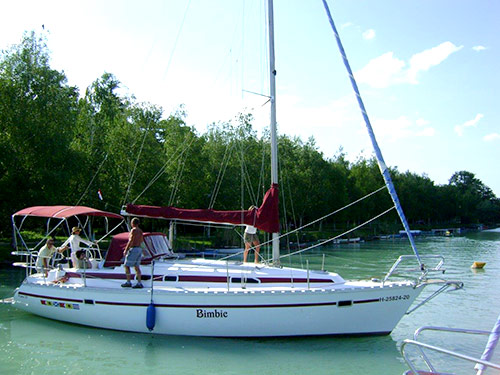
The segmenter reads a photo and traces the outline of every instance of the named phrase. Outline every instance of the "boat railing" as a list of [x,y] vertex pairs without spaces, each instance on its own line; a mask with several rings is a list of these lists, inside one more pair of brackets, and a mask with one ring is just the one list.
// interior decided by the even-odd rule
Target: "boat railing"
[[25,257],[25,261],[19,262],[14,262],[13,265],[17,267],[21,267],[26,268],[26,276],[31,275],[36,268],[35,266],[38,255],[38,252],[33,249],[29,249],[25,250],[18,251],[12,251],[11,254],[17,256]]
[[91,259],[92,258],[98,261],[102,260],[103,259],[101,251],[98,245],[94,246],[96,247],[92,247],[81,249],[86,251],[86,255],[87,259]]
[[[32,248],[27,250],[17,251],[12,251],[11,254],[17,256],[21,256],[25,257],[25,260],[20,262],[14,262],[13,266],[25,268],[28,276],[38,272],[36,264],[39,257],[38,252],[39,251]],[[67,261],[71,258],[63,256],[63,254],[56,252],[55,254],[49,257],[43,257],[49,260],[47,270],[55,269],[58,263],[65,260]]]
[[[481,375],[486,368],[492,368],[500,370],[500,365],[489,361],[497,344],[499,333],[499,319],[497,323],[492,331],[488,331],[471,329],[456,328],[429,326],[420,327],[415,331],[413,340],[407,339],[402,342],[400,350],[402,355],[410,370],[406,371],[405,375],[426,373],[427,374],[445,374],[438,371],[429,358],[425,351],[431,351],[470,362],[475,363],[476,375]],[[481,358],[477,358],[472,356],[444,348],[418,341],[418,337],[424,330],[430,330],[440,332],[444,332],[459,333],[471,335],[488,335],[489,339]],[[420,357],[427,367],[430,372],[426,371],[418,370],[416,366],[415,359],[410,358],[407,349],[408,346],[414,346],[418,347],[420,353]]]
[[[418,278],[419,282],[425,279],[429,273],[434,272],[445,273],[444,264],[444,256],[439,255],[428,254],[430,255],[420,255],[420,259],[423,261],[434,261],[435,264],[429,267],[428,264],[426,265],[423,264],[417,268],[410,269],[406,268],[404,270],[405,273],[410,272],[412,273],[419,272],[419,276]],[[400,269],[403,263],[406,265],[411,261],[416,262],[417,260],[416,255],[401,255],[395,262],[391,268],[385,276],[383,280],[384,284],[392,275],[394,275],[398,269]]]
[[404,255],[399,257],[385,276],[382,282],[384,284],[389,278],[397,273],[403,274],[408,278],[408,273],[420,272],[416,281],[415,286],[435,284],[441,286],[440,287],[418,304],[407,311],[406,314],[410,314],[440,294],[448,290],[457,290],[463,288],[463,282],[455,280],[433,279],[429,279],[428,276],[431,273],[445,273],[444,262],[444,257],[440,255],[431,255],[421,255],[420,258],[421,261],[434,261],[434,265],[428,266],[429,262],[426,264],[422,263],[422,266],[417,268],[403,268],[402,264],[406,262],[405,267],[409,261],[417,261],[416,255]]
[[[38,271],[36,265],[38,257],[39,259],[38,251],[34,248],[28,248],[24,250],[20,250],[12,251],[11,254],[17,256],[25,257],[25,260],[21,262],[14,262],[13,264],[14,266],[26,268],[27,276],[37,272]],[[51,256],[45,258],[49,259],[48,266],[48,270],[56,268],[61,261],[65,262],[69,262],[71,258],[62,254],[56,251],[55,254]],[[94,259],[98,263],[103,259],[101,251],[98,245],[98,246],[81,249],[85,251],[87,260]]]

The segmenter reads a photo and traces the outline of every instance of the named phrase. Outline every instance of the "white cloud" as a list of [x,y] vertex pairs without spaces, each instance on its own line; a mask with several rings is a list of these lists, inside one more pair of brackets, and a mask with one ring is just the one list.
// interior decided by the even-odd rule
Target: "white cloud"
[[409,67],[407,74],[408,81],[411,83],[418,83],[417,78],[417,74],[422,71],[428,71],[432,67],[438,65],[448,58],[451,54],[458,51],[464,47],[462,46],[456,46],[450,42],[445,42],[437,46],[414,55],[410,58]]
[[[298,97],[286,95],[280,95],[278,118],[279,132],[293,136],[297,136],[306,141],[310,136],[314,136],[318,145],[324,151],[334,152],[338,148],[332,145],[338,142],[348,154],[357,155],[361,150],[365,149],[372,153],[372,148],[363,120],[356,102],[350,94],[321,106],[310,106],[306,104]],[[377,139],[391,143],[399,140],[418,137],[428,138],[435,135],[435,129],[429,126],[430,122],[422,118],[414,119],[405,116],[392,119],[373,118],[372,123]],[[263,108],[262,116],[256,116],[256,121],[267,127],[269,120],[268,108]]]
[[405,62],[394,57],[392,52],[388,52],[372,60],[362,69],[355,73],[356,80],[361,83],[365,83],[375,88],[385,88],[393,84],[399,83],[401,80],[403,70],[405,66]]
[[450,42],[445,42],[435,47],[423,51],[412,56],[407,64],[394,56],[393,52],[388,52],[372,60],[364,67],[354,74],[359,83],[365,83],[374,88],[385,88],[391,85],[407,83],[412,84],[418,84],[417,75],[421,72],[427,71],[432,67],[438,65],[448,58],[451,54],[460,50],[464,46],[456,46]]
[[349,95],[331,102],[323,106],[318,106],[312,107],[304,104],[302,99],[291,95],[280,95],[279,100],[279,124],[286,129],[286,134],[298,135],[306,140],[311,134],[311,127],[331,129],[332,127],[338,128],[354,121],[359,121],[360,115],[356,107],[356,103],[353,97]]
[[371,40],[374,39],[376,35],[375,30],[371,29],[369,29],[362,33],[363,39],[367,40]]
[[488,49],[485,46],[480,45],[472,47],[473,50],[478,52]]
[[[348,156],[354,158],[365,152],[370,158],[372,151],[372,146],[356,102],[352,95],[347,95],[338,99],[322,105],[311,104],[296,96],[283,94],[279,96],[278,125],[278,133],[293,136],[297,136],[306,141],[311,135],[315,138],[317,146],[328,156],[334,155],[341,145]],[[405,116],[392,119],[372,118],[372,123],[377,139],[384,144],[383,148],[388,147],[400,140],[405,139],[423,138],[428,139],[437,133],[428,120],[421,118],[413,118]],[[267,105],[256,109],[253,113],[255,118],[254,129],[260,131],[269,124],[269,109]]]
[[421,130],[414,134],[417,136],[424,137],[431,137],[435,135],[435,129],[431,127],[428,127]]
[[483,137],[483,140],[489,142],[500,140],[500,134],[498,133],[491,133],[493,134],[489,134]]
[[429,121],[421,118],[420,118],[416,120],[416,125],[419,126],[424,126],[429,124]]
[[[321,104],[310,104],[302,98],[294,95],[280,94],[278,105],[278,133],[299,137],[305,142],[313,135],[317,145],[326,155],[332,156],[341,146],[348,155],[356,155],[359,151],[363,142],[368,139],[362,118],[354,96],[350,94],[335,100]],[[253,112],[255,120],[253,124],[255,130],[260,131],[264,128],[269,126],[269,105],[262,106],[263,99],[260,98],[261,105],[255,108]]]
[[399,118],[393,119],[376,119],[374,122],[375,132],[378,137],[385,139],[391,142],[394,142],[404,138],[421,137],[431,137],[435,135],[435,129],[431,127],[421,127],[428,124],[428,121],[421,119],[414,121],[405,116],[400,116]]
[[464,132],[465,129],[471,127],[476,127],[478,123],[484,116],[483,114],[477,114],[475,118],[464,123],[459,125],[456,125],[454,128],[455,132],[460,136],[462,136]]

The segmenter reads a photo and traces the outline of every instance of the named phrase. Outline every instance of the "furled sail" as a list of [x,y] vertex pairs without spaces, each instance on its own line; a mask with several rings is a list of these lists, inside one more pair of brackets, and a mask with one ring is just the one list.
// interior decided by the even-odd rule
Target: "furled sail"
[[402,224],[405,230],[417,260],[422,270],[424,270],[424,264],[423,264],[419,254],[408,223],[402,208],[387,167],[377,141],[365,107],[362,99],[353,73],[342,44],[330,11],[327,1],[323,0],[323,4],[333,32],[335,36],[343,61],[347,71],[361,111],[370,139],[372,143],[378,164],[386,185]]
[[279,231],[278,184],[273,184],[266,193],[260,207],[249,210],[220,211],[209,209],[185,209],[168,206],[164,207],[143,205],[138,205],[128,204],[125,209],[128,214],[144,217],[160,218],[196,222],[219,223],[239,225],[252,225],[263,231],[271,233]]

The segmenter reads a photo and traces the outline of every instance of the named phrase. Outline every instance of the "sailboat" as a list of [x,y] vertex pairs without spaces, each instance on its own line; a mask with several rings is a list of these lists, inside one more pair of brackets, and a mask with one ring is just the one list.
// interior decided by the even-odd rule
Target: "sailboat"
[[[104,259],[98,259],[82,269],[61,265],[48,271],[47,275],[34,269],[35,250],[28,248],[18,254],[26,256],[27,277],[14,294],[13,303],[20,309],[52,319],[101,328],[126,331],[175,335],[226,337],[273,337],[284,336],[389,334],[405,314],[415,309],[444,290],[461,287],[461,282],[427,279],[431,271],[442,272],[444,260],[438,256],[427,257],[426,263],[436,260],[435,267],[424,266],[424,257],[417,252],[414,241],[396,195],[387,169],[368,122],[369,132],[373,139],[379,165],[396,208],[400,216],[415,254],[401,256],[383,279],[349,281],[334,272],[280,266],[278,194],[278,166],[276,120],[276,95],[274,47],[273,2],[268,0],[271,116],[271,186],[259,208],[243,211],[188,210],[170,207],[127,205],[121,214],[142,217],[209,223],[227,223],[235,225],[251,225],[272,234],[272,262],[256,264],[225,260],[178,259],[172,251],[167,237],[160,234],[148,234],[151,238],[146,244],[146,250],[150,256],[142,267],[144,289],[121,288],[125,273],[119,255],[124,249],[114,240]],[[59,214],[56,210],[45,207],[40,211],[25,209],[13,215],[14,233],[21,235],[20,225],[30,216],[57,217],[67,221],[86,215],[113,216],[108,213],[73,209],[74,216]],[[393,277],[404,262],[419,262],[415,278],[403,279]],[[437,282],[441,287],[415,307],[410,308],[426,286]],[[333,21],[329,19],[338,38]]]

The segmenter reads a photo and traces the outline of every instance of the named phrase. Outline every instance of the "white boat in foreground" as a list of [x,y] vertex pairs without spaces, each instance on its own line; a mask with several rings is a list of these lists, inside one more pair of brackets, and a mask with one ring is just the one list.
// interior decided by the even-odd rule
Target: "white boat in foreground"
[[309,272],[302,270],[234,264],[209,260],[192,261],[162,261],[142,268],[145,275],[148,271],[154,274],[154,288],[150,277],[142,290],[124,289],[120,287],[125,275],[122,266],[108,270],[88,270],[85,277],[82,270],[65,270],[65,276],[69,279],[64,283],[56,283],[60,272],[54,269],[45,280],[38,274],[28,277],[14,296],[17,306],[22,309],[48,318],[102,328],[140,332],[148,332],[147,321],[147,307],[153,302],[155,310],[154,332],[161,334],[203,336],[245,337],[356,334],[389,334],[424,287],[407,282],[384,283],[369,281],[347,282],[336,274],[324,272]]
[[[26,262],[16,264],[27,268],[27,277],[14,294],[14,305],[21,309],[48,318],[107,329],[178,335],[241,337],[288,336],[303,335],[334,335],[389,334],[428,283],[422,280],[389,281],[390,274],[383,280],[346,281],[337,273],[218,260],[194,259],[178,259],[171,250],[167,237],[160,233],[145,233],[145,247],[142,268],[144,289],[121,288],[125,278],[121,255],[126,242],[126,232],[114,237],[104,259],[99,258],[99,248],[88,248],[89,268],[75,269],[66,264],[53,265],[47,276],[35,270],[36,252],[28,248],[15,254],[26,257]],[[48,222],[56,223],[47,236],[72,221],[87,222],[89,217],[97,216],[116,219],[118,215],[85,207],[48,206],[28,208],[13,215],[14,229],[19,236],[27,217],[47,217]],[[448,281],[443,287],[454,285]]]
[[[443,272],[443,260],[440,256],[427,257],[424,267],[424,257],[418,254],[386,167],[368,123],[379,165],[394,203],[394,208],[398,211],[415,254],[399,258],[383,280],[346,281],[336,273],[317,270],[280,267],[279,240],[277,148],[275,93],[275,80],[272,1],[269,1],[269,32],[271,92],[271,187],[259,208],[247,211],[218,212],[211,210],[183,210],[170,207],[126,206],[128,215],[168,219],[253,225],[273,234],[273,261],[260,265],[231,261],[196,259],[177,260],[170,249],[167,238],[160,234],[152,235],[144,250],[145,261],[142,267],[144,289],[123,289],[120,284],[126,279],[120,254],[124,248],[111,248],[103,260],[99,249],[87,249],[88,256],[92,261],[88,269],[76,269],[59,265],[46,274],[36,272],[34,265],[40,244],[30,248],[21,237],[23,224],[30,215],[48,218],[47,237],[54,231],[50,226],[58,219],[69,228],[69,223],[78,220],[85,224],[91,217],[117,218],[116,214],[80,207],[26,209],[12,215],[18,255],[27,257],[21,265],[27,267],[27,277],[14,294],[15,305],[21,309],[48,318],[107,329],[177,335],[235,337],[262,337],[279,336],[387,334],[391,332],[427,284],[438,282],[442,286],[424,302],[450,287],[460,287],[461,283],[426,279],[430,271]],[[415,277],[405,280],[395,279],[394,275],[408,259],[417,265]]]

